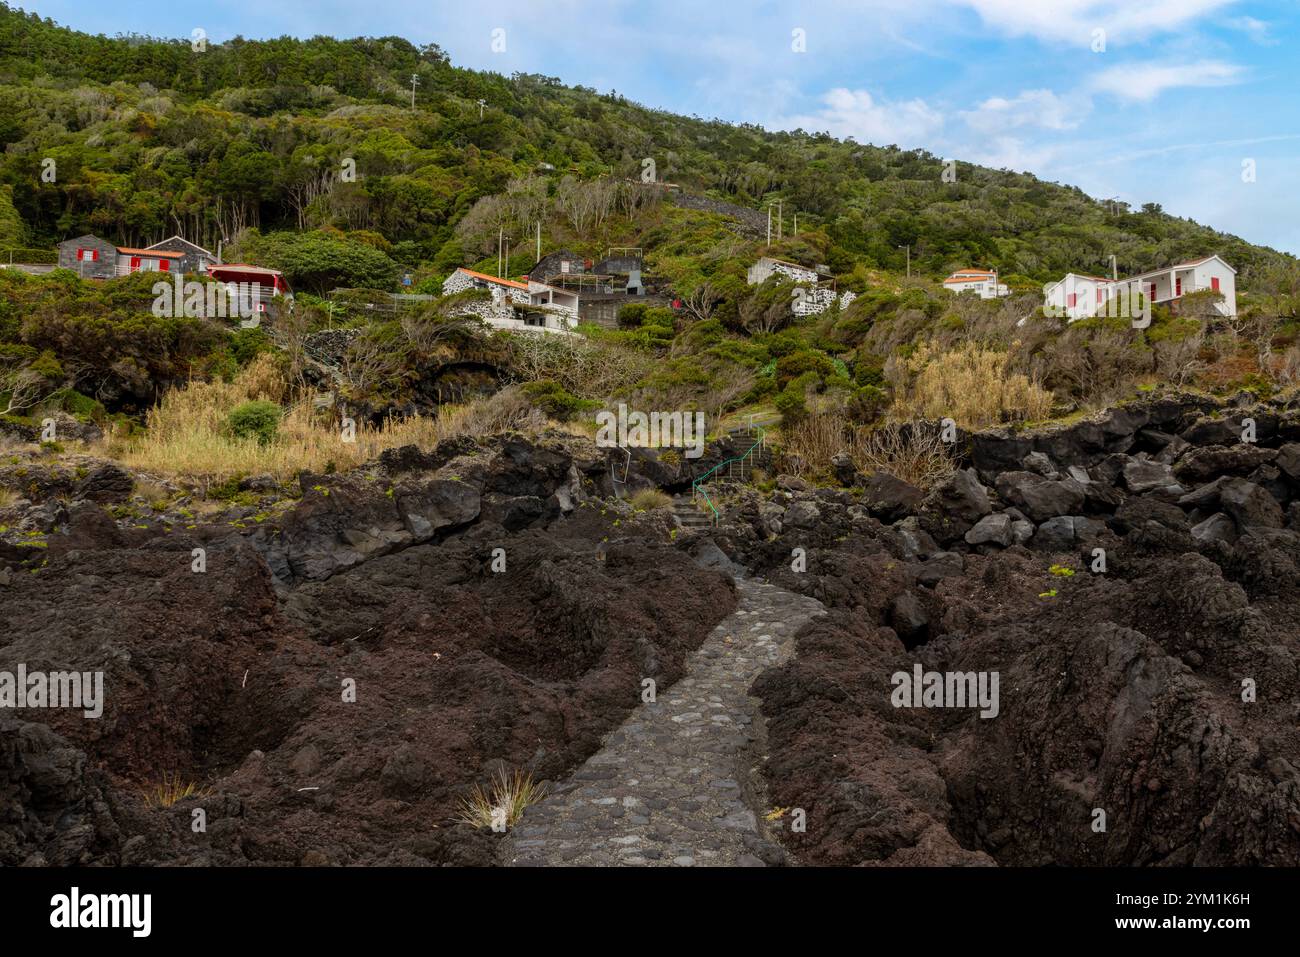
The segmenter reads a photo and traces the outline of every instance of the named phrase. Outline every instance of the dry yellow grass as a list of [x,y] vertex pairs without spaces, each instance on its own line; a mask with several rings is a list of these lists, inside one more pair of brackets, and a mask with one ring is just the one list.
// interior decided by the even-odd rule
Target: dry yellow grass
[[188,797],[206,797],[211,793],[210,789],[199,787],[195,782],[184,782],[179,774],[173,775],[164,772],[161,781],[142,790],[142,795],[149,806],[167,808]]
[[866,474],[885,472],[924,489],[932,487],[952,472],[953,464],[948,446],[943,443],[938,430],[921,426],[905,428],[896,423],[889,423],[877,428],[853,425],[841,411],[812,413],[789,429],[783,437],[786,467],[796,474],[830,476],[833,458],[840,453],[848,455],[857,470]]
[[826,473],[830,471],[832,458],[838,453],[847,452],[851,439],[850,423],[842,411],[826,411],[809,414],[794,424],[783,429],[781,437],[785,468],[797,475],[808,473]]
[[672,507],[672,497],[658,489],[642,489],[630,496],[628,502],[635,509],[645,511],[668,508]]
[[462,799],[457,821],[478,828],[499,826],[512,827],[516,825],[527,807],[541,800],[545,795],[545,787],[533,781],[531,775],[518,770],[509,775],[501,769],[494,780],[490,792],[477,784],[468,797]]
[[271,363],[258,360],[232,382],[196,382],[168,393],[148,415],[145,434],[128,440],[109,440],[108,453],[130,467],[160,475],[220,481],[238,475],[269,474],[283,481],[303,470],[321,472],[332,466],[340,471],[374,459],[384,449],[410,444],[428,447],[453,436],[544,426],[517,390],[509,389],[487,399],[445,409],[438,418],[418,417],[388,422],[378,428],[357,422],[353,441],[344,441],[344,432],[332,411],[315,410],[309,398],[289,402],[275,438],[266,443],[233,437],[226,428],[232,409],[251,400],[285,401],[288,390]]
[[857,469],[867,474],[885,472],[920,488],[927,490],[951,475],[955,469],[948,445],[943,442],[939,431],[922,427],[903,428],[892,423],[876,429],[859,429],[855,434],[849,453]]
[[976,429],[1016,420],[1038,420],[1050,417],[1053,401],[1052,393],[1027,376],[1009,370],[1010,355],[969,342],[952,351],[942,353],[929,343],[922,344],[911,357],[901,362],[891,360],[889,369],[895,396],[892,418],[902,420],[951,418],[962,427]]

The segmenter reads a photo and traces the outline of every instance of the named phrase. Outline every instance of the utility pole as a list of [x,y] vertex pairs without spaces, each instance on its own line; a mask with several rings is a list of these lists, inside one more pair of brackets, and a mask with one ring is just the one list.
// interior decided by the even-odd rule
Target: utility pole
[[416,87],[419,82],[419,78],[417,74],[411,74],[411,108],[414,109],[415,105]]
[[541,249],[541,241],[540,218],[536,225],[536,261],[540,262],[541,257],[540,253]]
[[898,247],[906,250],[907,258],[907,278],[911,279],[910,278],[910,245],[902,247]]
[[501,278],[508,278],[509,268],[509,250],[511,238],[506,236],[505,241],[505,250],[504,271]]
[[783,200],[777,200],[778,211],[777,236],[778,243],[782,240],[783,232]]
[[1112,269],[1112,280],[1117,281],[1118,277],[1117,272],[1117,259],[1115,254],[1111,254],[1110,257]]
[[498,278],[502,278],[502,264],[503,232],[503,227],[499,225],[498,248]]
[[797,236],[798,230],[797,210],[794,214],[793,226],[792,233],[792,237]]
[[770,203],[767,209],[767,240],[766,245],[770,247],[772,239],[772,208]]
[[486,102],[484,99],[479,99],[477,102],[480,107],[480,121],[483,117],[483,113]]

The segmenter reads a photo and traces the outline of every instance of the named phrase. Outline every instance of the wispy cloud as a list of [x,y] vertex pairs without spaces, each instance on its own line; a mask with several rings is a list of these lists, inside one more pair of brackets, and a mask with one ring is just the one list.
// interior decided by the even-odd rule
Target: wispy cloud
[[1048,89],[1025,90],[1014,98],[992,97],[985,100],[974,110],[964,111],[959,114],[968,125],[978,132],[991,134],[1002,133],[1010,129],[1031,128],[1060,131],[1076,129],[1091,110],[1091,102],[1084,96],[1063,97]]
[[1275,45],[1278,41],[1272,36],[1270,24],[1249,15],[1226,19],[1223,23],[1230,28],[1244,33],[1257,43],[1263,45]]
[[1092,45],[1095,30],[1105,30],[1107,44],[1123,44],[1144,40],[1156,35],[1180,31],[1204,17],[1232,5],[1235,0],[1068,0],[949,0],[955,5],[969,8],[978,14],[984,23],[1011,37],[1031,36],[1041,40],[1081,47]]
[[1105,70],[1094,76],[1090,84],[1091,88],[1130,101],[1150,101],[1167,90],[1185,87],[1206,87],[1221,86],[1237,82],[1243,72],[1242,68],[1236,65],[1219,61],[1203,60],[1198,62],[1185,64],[1167,63],[1124,64]]

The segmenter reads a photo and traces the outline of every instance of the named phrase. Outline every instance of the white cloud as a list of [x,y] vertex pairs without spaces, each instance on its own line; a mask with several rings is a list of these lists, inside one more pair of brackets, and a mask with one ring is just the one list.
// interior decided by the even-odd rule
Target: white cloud
[[1226,26],[1232,29],[1238,30],[1248,35],[1251,40],[1261,45],[1275,45],[1278,41],[1272,38],[1270,24],[1250,16],[1241,16],[1224,21]]
[[1235,0],[1089,0],[949,0],[953,4],[973,9],[986,24],[1014,37],[1032,36],[1042,40],[1084,47],[1093,43],[1093,29],[1105,29],[1107,44],[1121,44],[1163,33],[1176,32],[1208,14],[1233,4]]
[[934,136],[944,125],[944,116],[920,98],[896,102],[878,101],[867,91],[839,87],[826,92],[822,97],[823,107],[814,114],[793,116],[779,122],[779,126],[786,129],[801,128],[810,132],[827,132],[839,138],[853,137],[856,141],[882,145],[897,145],[907,148],[932,146]]
[[1026,127],[1058,131],[1076,129],[1091,110],[1091,104],[1086,97],[1062,97],[1048,89],[1024,90],[1016,98],[992,97],[980,103],[976,109],[959,114],[972,129],[984,134],[1000,134],[1008,130]]
[[1206,87],[1227,85],[1236,81],[1243,70],[1239,66],[1219,61],[1204,60],[1195,63],[1179,64],[1157,64],[1121,65],[1102,71],[1091,80],[1091,89],[1109,93],[1119,98],[1132,101],[1150,101],[1166,90],[1181,87]]
[[994,169],[1007,169],[1020,172],[1031,172],[1040,175],[1051,169],[1056,161],[1069,152],[1068,146],[1034,143],[1012,136],[993,136],[981,142],[950,151],[971,162]]

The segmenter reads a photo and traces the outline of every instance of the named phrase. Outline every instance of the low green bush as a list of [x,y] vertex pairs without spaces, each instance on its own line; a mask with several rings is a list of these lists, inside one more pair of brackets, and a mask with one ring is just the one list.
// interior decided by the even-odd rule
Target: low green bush
[[228,429],[234,437],[244,439],[255,438],[258,442],[264,445],[272,441],[276,435],[283,413],[281,407],[275,403],[263,400],[255,400],[241,404],[231,411],[227,421]]

